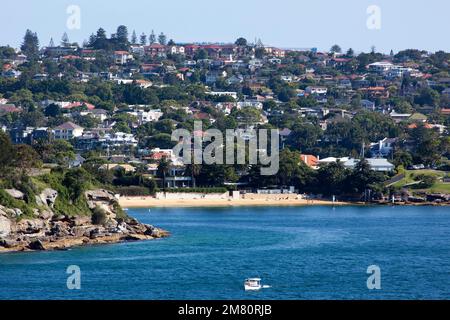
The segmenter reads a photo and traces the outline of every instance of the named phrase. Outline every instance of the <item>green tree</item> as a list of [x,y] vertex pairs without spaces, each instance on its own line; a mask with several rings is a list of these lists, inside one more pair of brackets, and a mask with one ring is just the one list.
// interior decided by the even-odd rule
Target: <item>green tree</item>
[[122,25],[121,25],[117,28],[116,37],[120,44],[128,45],[128,30],[126,26]]
[[317,173],[317,191],[327,196],[338,195],[344,193],[345,187],[345,182],[349,173],[342,163],[338,161],[339,162],[329,164],[320,168]]
[[45,116],[50,117],[57,117],[61,115],[62,113],[60,106],[56,104],[49,104],[45,109],[45,113],[44,111]]
[[242,37],[241,37],[237,39],[235,43],[238,46],[242,47],[246,47],[248,43],[246,39]]
[[54,163],[63,166],[67,167],[69,162],[75,158],[75,151],[73,147],[69,142],[62,140],[56,140],[51,142],[43,141],[39,141],[34,147],[37,152],[44,163]]
[[64,32],[64,33],[61,40],[61,45],[65,47],[69,46],[70,45],[70,41],[68,36],[66,32]]
[[13,151],[13,155],[9,155],[14,157],[13,163],[15,168],[20,170],[24,175],[29,169],[39,167],[41,164],[39,155],[37,153],[31,146],[23,144],[15,146]]
[[37,34],[28,29],[24,37],[23,42],[21,46],[21,51],[30,59],[35,59],[38,57],[39,51],[39,42]]
[[167,43],[167,37],[164,33],[160,32],[162,33],[158,36],[158,42],[162,45],[166,45]]
[[137,31],[133,30],[131,38],[131,44],[136,45],[137,43],[137,37],[136,32]]
[[144,46],[147,44],[147,37],[145,33],[142,33],[140,36],[140,44]]
[[14,151],[13,146],[9,137],[7,134],[0,130],[0,175],[2,175],[9,171],[10,166],[11,168],[13,157],[12,159],[13,149]]
[[336,44],[337,45],[333,45],[330,50],[331,53],[342,53],[342,50],[340,46]]
[[150,35],[149,38],[149,43],[152,44],[156,43],[156,34],[155,36],[154,30],[152,30]]
[[158,177],[162,178],[163,180],[163,188],[164,190],[167,186],[166,183],[166,179],[169,173],[171,164],[169,160],[163,157],[159,162],[158,165],[157,173]]

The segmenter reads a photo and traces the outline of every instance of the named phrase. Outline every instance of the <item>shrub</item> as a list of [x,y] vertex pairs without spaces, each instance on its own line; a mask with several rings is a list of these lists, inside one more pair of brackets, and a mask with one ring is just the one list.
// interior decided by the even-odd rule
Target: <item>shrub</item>
[[33,211],[31,206],[29,206],[23,201],[15,199],[8,194],[5,190],[1,189],[0,190],[0,204],[5,207],[8,208],[16,208],[21,210],[25,216],[31,216],[33,215]]
[[420,189],[426,189],[431,187],[435,184],[437,180],[436,176],[430,175],[421,174],[415,177],[416,182],[417,181],[421,181],[420,182],[416,187]]
[[106,213],[105,210],[97,206],[93,211],[92,218],[92,223],[96,225],[103,225],[107,222],[108,218]]
[[147,196],[151,195],[150,189],[146,187],[136,186],[124,186],[122,187],[118,187],[115,189],[117,193],[121,194],[123,196]]

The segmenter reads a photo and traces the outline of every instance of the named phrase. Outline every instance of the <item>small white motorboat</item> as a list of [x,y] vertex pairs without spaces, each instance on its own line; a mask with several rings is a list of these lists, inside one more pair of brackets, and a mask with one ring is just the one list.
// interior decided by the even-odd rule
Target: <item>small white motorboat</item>
[[255,291],[260,290],[264,287],[261,284],[261,279],[259,278],[248,278],[250,279],[246,279],[244,284],[245,290],[246,291]]

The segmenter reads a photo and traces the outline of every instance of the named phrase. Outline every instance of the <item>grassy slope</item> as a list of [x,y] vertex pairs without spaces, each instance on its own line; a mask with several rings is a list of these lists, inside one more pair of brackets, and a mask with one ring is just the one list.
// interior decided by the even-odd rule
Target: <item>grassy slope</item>
[[439,181],[430,188],[426,189],[412,189],[412,191],[417,192],[440,193],[450,193],[450,183],[443,183],[442,178],[446,176],[449,172],[428,169],[426,170],[406,170],[406,177],[400,181],[393,185],[396,187],[404,187],[404,186],[415,182],[415,177],[422,174],[429,175],[433,175],[437,177]]

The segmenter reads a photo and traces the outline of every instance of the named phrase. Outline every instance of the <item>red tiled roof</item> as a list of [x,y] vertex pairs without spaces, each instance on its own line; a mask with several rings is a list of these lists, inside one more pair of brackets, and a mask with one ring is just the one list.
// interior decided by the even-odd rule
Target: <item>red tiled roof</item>
[[22,109],[18,107],[17,107],[13,104],[7,104],[3,105],[0,105],[0,112],[7,113],[17,113],[22,112]]
[[61,59],[72,60],[76,59],[80,59],[80,58],[79,56],[71,55],[67,55],[62,57],[61,58]]
[[168,158],[171,156],[168,153],[164,152],[155,152],[153,153],[148,157],[152,160],[160,160],[164,158]]
[[144,49],[158,48],[160,49],[165,48],[167,47],[158,43],[154,43],[150,45],[144,47]]
[[303,155],[303,154],[300,156],[302,161],[308,166],[311,167],[315,167],[317,166],[319,162],[318,158],[312,155]]
[[[408,129],[415,129],[419,126],[415,123],[411,124],[408,127]],[[427,123],[428,124],[424,124],[424,127],[427,129],[432,129],[433,127],[432,125]]]
[[88,110],[92,110],[95,109],[95,106],[89,103],[81,102],[74,102],[62,108],[65,109],[70,109],[80,107],[84,105],[86,106]]

